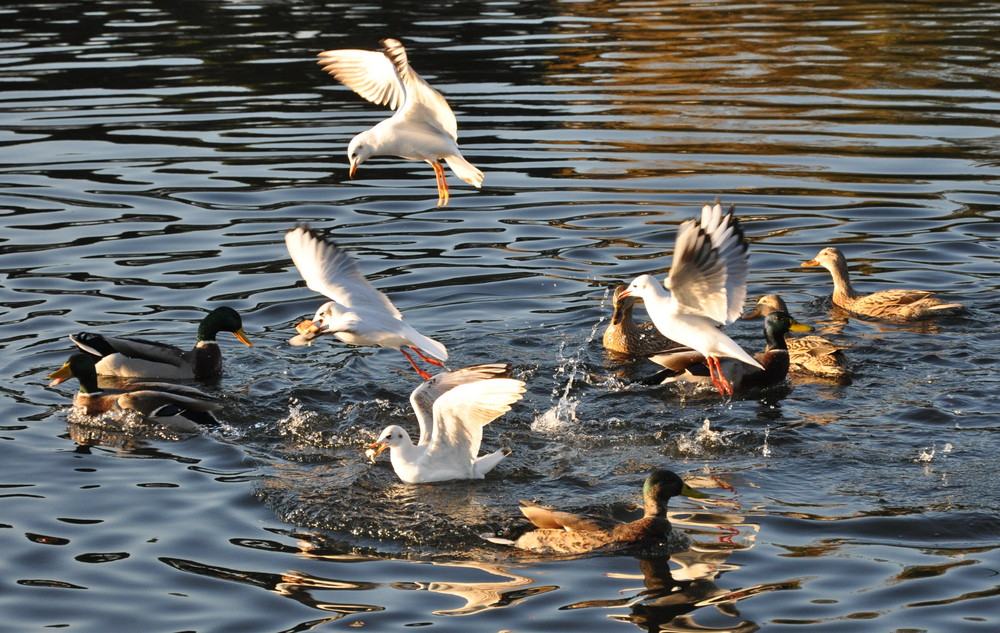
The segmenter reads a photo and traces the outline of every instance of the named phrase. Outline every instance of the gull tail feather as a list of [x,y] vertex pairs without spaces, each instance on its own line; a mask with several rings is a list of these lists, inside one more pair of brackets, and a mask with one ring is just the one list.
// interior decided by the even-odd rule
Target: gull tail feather
[[446,156],[444,159],[454,173],[461,179],[477,188],[481,188],[484,177],[483,173],[460,155]]

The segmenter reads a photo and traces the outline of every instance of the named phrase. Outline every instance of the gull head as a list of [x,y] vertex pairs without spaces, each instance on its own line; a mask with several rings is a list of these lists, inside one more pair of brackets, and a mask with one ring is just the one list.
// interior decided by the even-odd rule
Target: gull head
[[353,138],[349,144],[347,153],[350,165],[349,174],[350,178],[353,178],[358,167],[369,158],[375,154],[375,149],[371,132],[367,130],[360,133]]
[[655,279],[647,273],[638,277],[623,291],[618,296],[618,298],[636,297],[643,299],[656,291],[658,285]]
[[376,441],[368,446],[366,453],[372,459],[382,452],[387,449],[398,448],[407,445],[412,445],[412,442],[406,430],[396,425],[392,425],[385,428],[381,433]]
[[344,307],[333,301],[324,304],[318,309],[313,318],[304,320],[295,326],[298,334],[289,339],[289,345],[298,346],[310,345],[315,339],[324,334],[334,334],[340,330],[342,319],[346,313]]

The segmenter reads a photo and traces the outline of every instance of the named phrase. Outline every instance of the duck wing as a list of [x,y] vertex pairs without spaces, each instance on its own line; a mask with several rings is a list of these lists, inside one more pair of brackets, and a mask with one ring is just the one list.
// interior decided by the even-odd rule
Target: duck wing
[[521,500],[520,510],[536,527],[544,529],[561,529],[569,531],[605,531],[613,529],[618,522],[608,518],[567,512],[533,502]]
[[140,338],[126,337],[111,337],[89,332],[81,332],[74,335],[69,335],[70,340],[82,350],[86,352],[103,358],[115,354],[121,354],[133,359],[138,359],[167,364],[179,367],[185,365],[187,352],[178,347],[160,342]]

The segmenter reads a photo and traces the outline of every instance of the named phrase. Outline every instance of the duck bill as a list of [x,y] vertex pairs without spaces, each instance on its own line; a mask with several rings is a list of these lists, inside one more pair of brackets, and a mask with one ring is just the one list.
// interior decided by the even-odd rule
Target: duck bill
[[797,332],[812,332],[815,328],[812,326],[798,322],[794,318],[790,318],[790,330]]
[[49,386],[56,386],[67,380],[73,376],[69,363],[67,362],[59,369],[45,377],[52,380]]
[[706,493],[696,489],[692,488],[686,484],[684,484],[681,489],[680,494],[687,497],[692,498],[707,498],[709,495]]
[[246,345],[250,347],[254,347],[254,345],[247,337],[243,328],[239,328],[239,329],[233,332],[234,336],[241,342]]
[[805,262],[804,262],[800,265],[803,267],[813,267],[821,265],[818,261],[814,260],[810,260]]

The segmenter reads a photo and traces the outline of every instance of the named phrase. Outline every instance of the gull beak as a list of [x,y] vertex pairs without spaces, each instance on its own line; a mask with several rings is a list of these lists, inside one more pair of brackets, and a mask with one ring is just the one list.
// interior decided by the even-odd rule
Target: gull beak
[[710,496],[704,492],[690,487],[686,484],[684,484],[681,489],[680,494],[687,497],[692,498],[707,498]]
[[358,163],[354,162],[351,162],[349,170],[349,176],[352,180],[354,177],[358,167]]
[[52,380],[49,386],[54,386],[58,385],[72,377],[73,377],[72,371],[68,362],[59,369],[45,377]]
[[233,332],[234,336],[241,342],[246,345],[250,347],[254,347],[253,343],[247,339],[245,332],[242,327],[237,330]]
[[389,448],[388,442],[376,442],[371,444],[366,451],[366,455],[367,455],[373,460],[378,455],[382,452]]
[[625,288],[627,289],[622,290],[618,296],[619,299],[627,298],[632,296],[629,288]]

